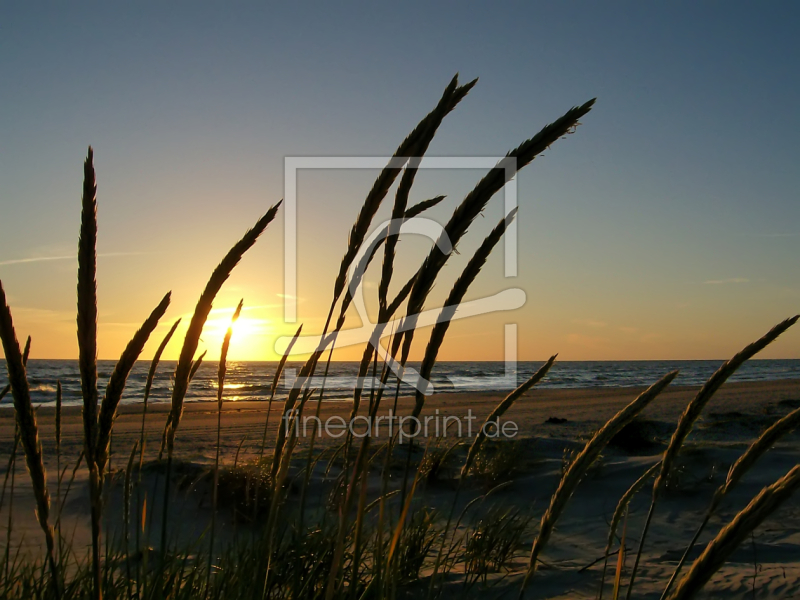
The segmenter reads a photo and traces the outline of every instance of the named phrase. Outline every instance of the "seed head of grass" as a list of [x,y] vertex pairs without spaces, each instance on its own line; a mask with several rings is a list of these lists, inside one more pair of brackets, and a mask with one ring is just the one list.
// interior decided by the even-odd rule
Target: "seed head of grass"
[[[343,258],[334,287],[334,303],[344,289],[347,272],[368,232],[369,225],[408,157],[418,157],[423,154],[445,116],[453,110],[475,84],[476,80],[464,86],[458,86],[457,74],[448,85],[436,107],[422,120],[399,146],[390,162],[379,175],[368,195],[350,233],[347,250]],[[402,216],[406,206],[404,206],[398,216]]]
[[[476,251],[453,286],[437,319],[436,324],[433,329],[424,355],[419,374],[422,381],[427,381],[432,373],[436,360],[453,317],[471,285],[475,280],[485,264],[489,256],[517,214],[517,209],[513,209],[491,232]],[[411,416],[418,418],[424,405],[425,397],[422,391],[416,390],[415,406]]]
[[486,436],[484,429],[489,422],[497,422],[497,419],[501,416],[524,394],[544,378],[554,363],[557,355],[553,355],[535,374],[509,394],[504,400],[499,403],[486,419],[483,426],[479,430],[469,450],[461,471],[462,478],[468,474],[472,464]]
[[682,444],[685,440],[703,409],[714,394],[731,375],[745,362],[766,347],[797,321],[800,316],[795,316],[778,324],[760,339],[746,347],[721,366],[704,385],[687,407],[681,418],[664,455],[660,471],[654,483],[653,493],[655,497],[662,492],[667,482],[667,478]]
[[[580,119],[590,111],[594,103],[593,99],[578,107],[572,108],[560,118],[545,127],[537,134],[513,150],[475,186],[456,209],[445,226],[441,236],[454,250],[474,220],[483,210],[494,195],[518,172],[553,143],[576,127]],[[400,363],[405,364],[409,354],[416,322],[437,277],[449,257],[440,250],[438,242],[430,251],[419,271],[409,297],[406,314],[412,325],[403,337],[403,348]],[[448,247],[446,243],[440,247]]]
[[783,477],[771,485],[765,488],[741,511],[733,519],[708,545],[676,587],[673,593],[669,596],[670,600],[686,600],[695,596],[734,551],[746,540],[753,530],[757,527],[800,487],[800,466],[796,466]]
[[96,453],[96,463],[102,474],[107,460],[112,429],[118,405],[121,399],[128,376],[151,334],[166,311],[170,303],[171,293],[167,293],[126,346],[109,379],[104,397],[100,407]]
[[96,287],[97,191],[95,173],[93,165],[93,150],[90,145],[84,164],[81,223],[78,252],[78,293],[77,330],[79,353],[79,366],[83,399],[84,435],[87,463],[95,464],[95,443],[96,439],[98,395],[97,384],[97,309]]
[[187,392],[192,368],[192,361],[205,323],[212,308],[212,304],[218,292],[246,251],[252,247],[266,228],[274,219],[281,203],[279,202],[268,211],[228,252],[213,272],[197,304],[185,336],[175,373],[174,379],[168,430],[167,435],[167,450],[171,451],[182,414],[184,398]]

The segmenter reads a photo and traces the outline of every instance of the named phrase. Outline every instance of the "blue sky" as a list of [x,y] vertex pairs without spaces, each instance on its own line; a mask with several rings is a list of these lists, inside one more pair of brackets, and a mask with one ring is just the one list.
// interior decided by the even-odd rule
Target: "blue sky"
[[[527,291],[527,305],[513,313],[470,319],[453,328],[441,358],[502,359],[502,321],[519,322],[521,358],[540,359],[559,351],[563,359],[723,358],[800,308],[799,117],[797,5],[790,3],[521,3],[283,4],[175,2],[103,5],[89,2],[54,5],[9,2],[0,6],[0,206],[4,230],[0,242],[0,275],[21,334],[31,332],[42,357],[75,357],[73,259],[6,264],[21,259],[74,255],[77,239],[82,160],[89,143],[95,147],[99,192],[100,357],[115,357],[135,328],[169,288],[173,290],[172,318],[190,312],[212,267],[242,232],[283,195],[283,158],[294,155],[384,155],[390,153],[432,106],[453,74],[480,83],[444,124],[428,153],[437,156],[501,155],[573,106],[595,96],[598,103],[575,134],[560,142],[519,175],[519,277],[510,282],[499,276],[502,255],[493,257],[472,293],[474,298],[514,285]],[[299,269],[300,319],[313,326],[323,317],[348,230],[375,174],[310,173],[300,178]],[[218,300],[222,322],[241,296],[251,308],[252,334],[240,347],[241,358],[271,358],[271,340],[294,327],[282,323],[282,221],[274,225],[238,269]],[[444,220],[481,173],[420,177],[419,201],[429,192],[448,194],[448,202],[431,215]],[[460,251],[465,258],[502,214],[498,198]],[[766,355],[800,358],[800,334],[788,333]],[[456,259],[437,288],[440,300],[459,271]],[[410,272],[425,249],[411,240],[405,265]]]

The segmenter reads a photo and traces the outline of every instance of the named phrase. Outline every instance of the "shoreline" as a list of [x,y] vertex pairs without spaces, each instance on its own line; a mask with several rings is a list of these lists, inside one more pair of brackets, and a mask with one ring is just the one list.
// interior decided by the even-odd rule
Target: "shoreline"
[[[647,389],[648,385],[633,385],[629,386],[610,386],[554,387],[536,386],[522,398],[538,394],[570,397],[574,395],[576,399],[589,394],[595,394],[601,396],[610,396],[628,393],[635,394]],[[787,379],[769,379],[742,381],[727,381],[716,394],[722,393],[727,389],[735,388],[745,390],[766,386],[773,387],[800,386],[800,379],[785,378]],[[513,390],[509,388],[504,390],[462,391],[443,391],[427,397],[427,401],[436,402],[448,398],[461,398],[466,399],[477,397],[487,399],[504,397]],[[148,412],[168,412],[170,407],[170,399],[157,399],[151,396],[148,403]],[[224,405],[235,405],[250,408],[262,407],[268,405],[268,400],[227,400],[223,398]],[[702,388],[700,384],[671,384],[661,396],[674,392],[695,392]],[[140,412],[138,408],[142,401],[126,399],[124,395],[117,412]],[[200,400],[188,399],[184,401],[184,411],[193,406],[206,406],[217,402],[216,397],[209,396],[209,400]],[[55,400],[46,402],[32,402],[37,411],[55,412]],[[13,408],[13,402],[10,391],[0,403],[0,410]],[[352,396],[346,397],[326,398],[322,403],[349,403]],[[74,411],[82,408],[81,404],[63,404],[62,411]],[[413,395],[400,395],[398,400],[413,400]],[[273,406],[282,404],[285,398],[276,398],[273,402]],[[384,393],[384,400],[390,396]],[[368,395],[365,389],[364,398]],[[101,398],[103,390],[99,390]]]
[[[521,397],[504,416],[504,420],[513,420],[518,426],[518,437],[555,437],[568,440],[583,440],[646,388],[642,387],[609,388],[607,387],[565,389],[534,388]],[[791,380],[725,383],[716,393],[701,416],[698,431],[703,431],[703,425],[728,416],[753,417],[744,423],[746,431],[714,431],[714,438],[718,441],[726,435],[736,441],[788,410],[782,410],[795,401],[800,407],[800,380]],[[269,403],[261,401],[223,401],[222,432],[224,451],[231,451],[247,436],[242,449],[246,453],[261,442]],[[209,460],[216,440],[217,408],[215,402],[185,402],[175,450],[182,452],[189,450],[194,459]],[[508,393],[504,392],[460,393],[440,393],[427,398],[421,417],[434,415],[458,417],[474,415],[473,423],[480,424]],[[670,386],[642,413],[641,418],[674,427],[686,406],[701,386]],[[129,449],[140,434],[142,421],[142,404],[128,403],[119,406],[114,431],[114,450]],[[77,455],[82,447],[82,406],[68,406],[62,408],[62,450],[66,456]],[[54,449],[54,406],[42,406],[37,410],[40,436],[48,463]],[[147,409],[146,434],[149,440],[160,439],[170,404],[166,402],[150,402]],[[9,404],[7,410],[0,410],[0,453],[9,453],[14,429],[13,407]],[[323,421],[332,417],[349,417],[351,400],[331,400],[322,402],[320,417]],[[284,402],[275,400],[271,405],[267,442],[275,439]],[[412,396],[398,398],[396,415],[409,415],[415,402]],[[384,397],[381,414],[385,414],[395,399]],[[334,441],[323,435],[319,441],[323,446]],[[548,424],[550,418],[564,421]],[[310,400],[308,404],[316,409],[316,402]]]

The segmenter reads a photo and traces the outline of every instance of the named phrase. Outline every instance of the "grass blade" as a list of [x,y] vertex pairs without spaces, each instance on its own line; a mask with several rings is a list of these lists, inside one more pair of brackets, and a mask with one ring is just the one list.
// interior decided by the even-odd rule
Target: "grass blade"
[[[598,598],[602,600],[603,590],[608,559],[611,547],[613,543],[617,528],[624,514],[627,519],[629,504],[635,494],[638,493],[650,477],[652,477],[660,466],[660,461],[653,465],[641,476],[635,481],[619,500],[610,524],[607,544],[605,552],[603,569],[601,579],[600,590]],[[619,588],[615,584],[615,589]]]
[[282,356],[276,369],[270,389],[270,395],[261,446],[260,453],[260,458],[263,458],[264,451],[266,444],[266,440],[272,404],[281,376],[288,358],[298,338],[302,331],[303,326],[301,323]]
[[625,512],[626,517],[623,526],[623,530],[619,552],[617,558],[617,564],[612,599],[614,600],[618,600],[620,595],[621,589],[622,572],[624,567],[626,552],[626,541],[627,519],[627,508]]
[[125,471],[125,475],[123,493],[123,525],[124,529],[123,534],[128,596],[132,599],[132,585],[130,547],[130,509],[131,487],[131,477],[134,460],[138,446],[138,441],[133,445]]

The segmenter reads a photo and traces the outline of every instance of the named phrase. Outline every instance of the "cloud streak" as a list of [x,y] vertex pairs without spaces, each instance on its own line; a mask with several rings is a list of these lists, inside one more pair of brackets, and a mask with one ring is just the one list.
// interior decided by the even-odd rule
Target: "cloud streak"
[[[45,262],[68,260],[74,260],[77,264],[77,256],[73,253],[72,255],[54,256],[49,256],[33,257],[0,261],[0,266]],[[150,253],[145,252],[114,252],[112,253],[103,253],[97,254],[98,258],[142,255]]]

